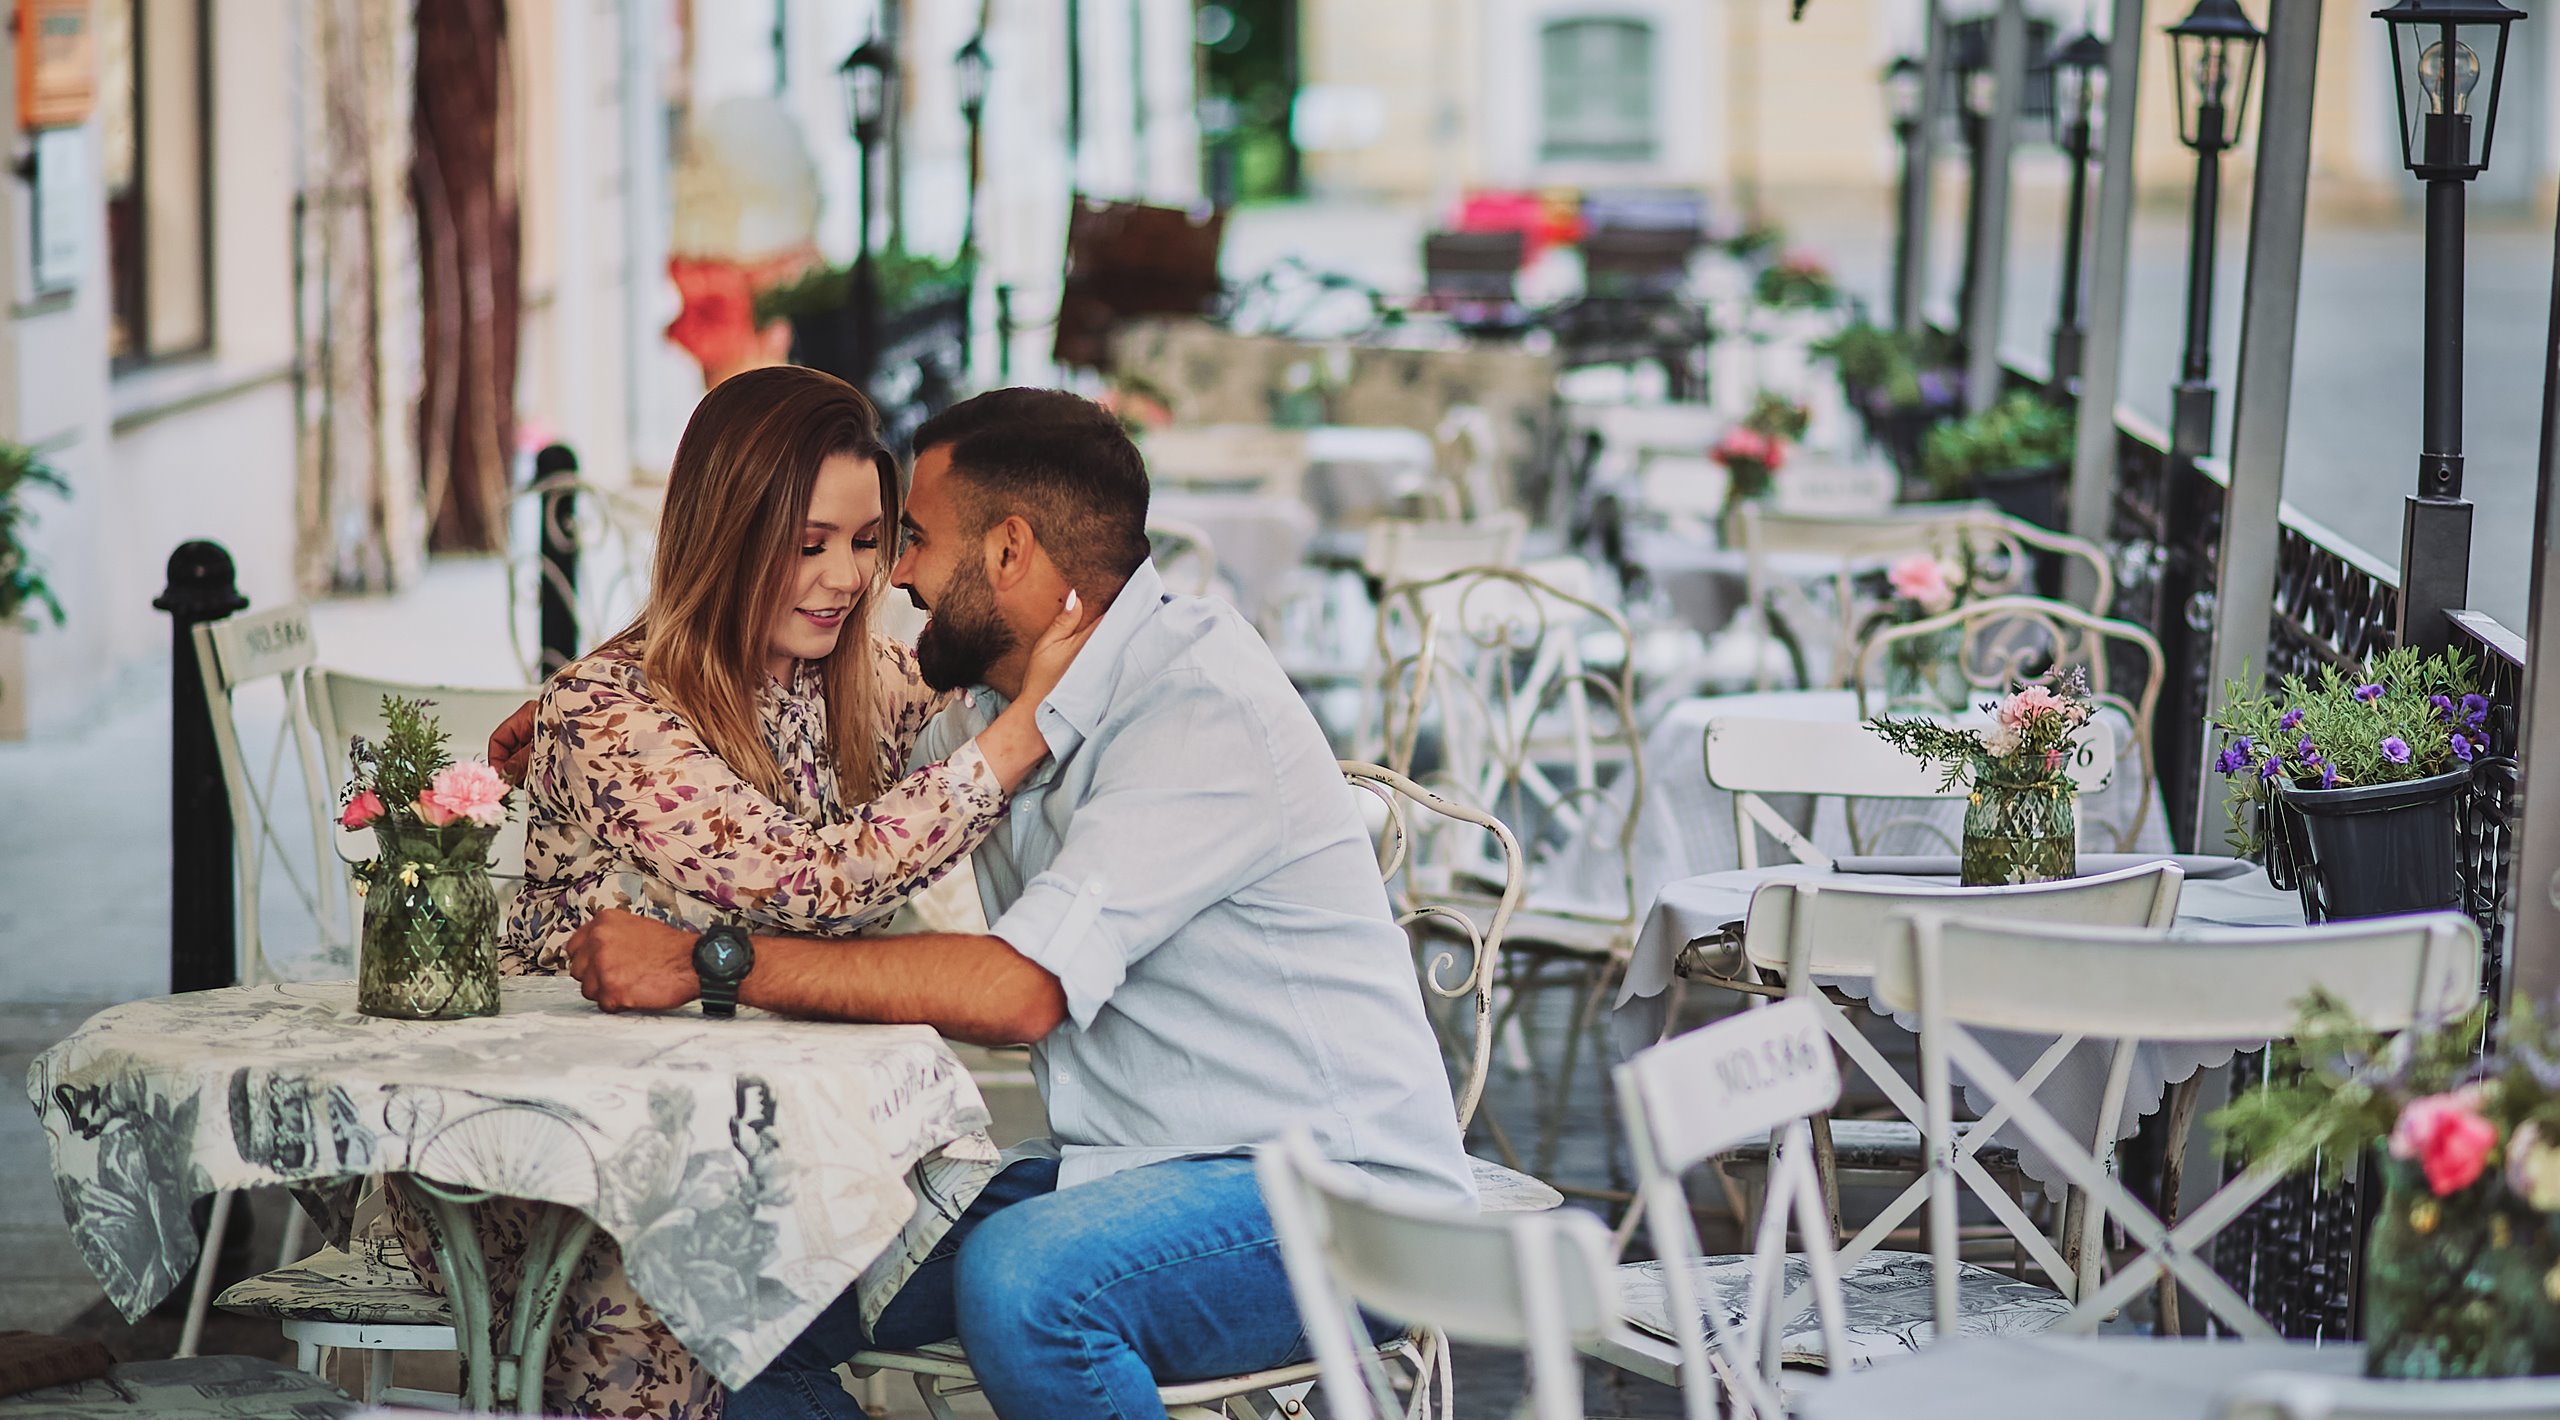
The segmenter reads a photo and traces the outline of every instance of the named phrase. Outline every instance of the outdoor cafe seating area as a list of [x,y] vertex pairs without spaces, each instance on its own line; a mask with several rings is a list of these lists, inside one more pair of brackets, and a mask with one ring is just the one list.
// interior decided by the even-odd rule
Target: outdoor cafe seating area
[[[1177,1415],[1428,1414],[1439,1408],[1712,1416],[2560,1414],[2560,1379],[2467,1379],[2560,1370],[2560,1156],[2542,1169],[2538,1036],[2463,1046],[2502,979],[2500,908],[2444,807],[2444,875],[2377,909],[2364,863],[2261,775],[2265,739],[2205,725],[2190,641],[2163,617],[2148,549],[2070,518],[2071,405],[2007,370],[2025,401],[1958,401],[1964,364],[1839,292],[1822,259],[1695,193],[1479,203],[1425,243],[1426,290],[1400,297],[1267,282],[1259,310],[1102,309],[1059,337],[1104,341],[1080,379],[1132,429],[1152,479],[1150,543],[1171,590],[1225,599],[1258,628],[1328,735],[1372,832],[1441,1047],[1482,1206],[1450,1214],[1362,1186],[1295,1136],[1262,1143],[1256,1159],[1313,1351],[1302,1365],[1163,1387]],[[522,682],[468,688],[343,674],[295,604],[205,614],[188,634],[231,839],[218,868],[237,904],[218,987],[112,1007],[40,1058],[30,1080],[71,1225],[109,1298],[129,1314],[185,1296],[184,1364],[211,1313],[271,1319],[297,1358],[195,1392],[171,1369],[163,1415],[356,1413],[371,1406],[537,1414],[567,1278],[592,1235],[617,1239],[648,1302],[724,1382],[751,1378],[844,1286],[902,1264],[901,1223],[925,1199],[993,1170],[990,1097],[1027,1082],[1020,1051],[958,1053],[929,1030],[756,1019],[709,1038],[682,1016],[600,1016],[562,979],[508,978],[492,1016],[389,1022],[355,1010],[370,907],[349,876],[368,840],[339,826],[351,735],[380,736],[385,695],[425,696],[465,751],[645,595],[655,515],[647,490],[603,489],[549,459],[517,495],[503,624]],[[2452,753],[2447,795],[2517,752],[2513,669],[2429,670],[2415,659],[2342,665],[2348,705],[2410,706],[2436,738],[2396,754]],[[950,1347],[859,1355],[844,1382],[872,1402],[953,1415],[975,1389],[966,1356]],[[2329,1057],[2281,1044],[2308,1029],[2480,1064],[2328,1082]],[[219,1280],[220,1234],[256,1189],[300,1204],[267,1269]],[[444,1293],[422,1287],[382,1215],[382,1175],[416,1180],[433,1214]],[[492,1197],[544,1204],[518,1276],[495,1285],[469,1218]],[[0,1416],[132,1414],[78,1384],[0,1401]],[[912,903],[908,926],[981,926],[964,884]],[[2322,1082],[2394,1108],[2370,1141]],[[496,891],[521,874],[520,825],[494,844]],[[2226,783],[2259,841],[2225,840]],[[2452,1118],[2499,1141],[2456,1158]],[[1406,1328],[1376,1344],[1353,1307]]]

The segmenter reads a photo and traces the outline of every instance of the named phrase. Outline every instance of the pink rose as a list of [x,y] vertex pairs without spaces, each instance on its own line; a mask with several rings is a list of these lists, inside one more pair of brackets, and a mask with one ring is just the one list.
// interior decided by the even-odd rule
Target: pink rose
[[2018,691],[2001,704],[1996,716],[2002,725],[2014,728],[2023,728],[2038,717],[2049,714],[2060,715],[2068,713],[2065,703],[2043,685],[2030,685]]
[[383,802],[373,790],[368,789],[359,792],[349,800],[338,819],[339,826],[351,830],[362,829],[377,820],[385,810]]
[[478,760],[456,762],[439,771],[420,797],[417,808],[422,821],[437,827],[458,820],[467,820],[480,826],[493,827],[503,823],[508,786],[494,768]]
[[2497,1141],[2497,1128],[2479,1113],[2480,1093],[2476,1086],[2457,1091],[2414,1099],[2404,1106],[2389,1139],[2388,1148],[2394,1158],[2419,1161],[2431,1191],[2440,1198],[2468,1187],[2480,1176]]
[[1947,610],[1953,603],[1954,593],[1944,567],[1936,558],[1925,554],[1914,554],[1892,564],[1887,571],[1888,583],[1896,596],[1916,603],[1927,613],[1934,614]]

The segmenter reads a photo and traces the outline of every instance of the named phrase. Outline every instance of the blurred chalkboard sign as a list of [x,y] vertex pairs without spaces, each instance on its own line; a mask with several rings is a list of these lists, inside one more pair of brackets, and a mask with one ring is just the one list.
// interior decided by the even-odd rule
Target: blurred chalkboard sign
[[1078,198],[1071,211],[1063,289],[1055,331],[1054,358],[1061,364],[1099,368],[1107,363],[1110,336],[1118,323],[1136,316],[1206,314],[1220,290],[1218,258],[1225,214]]

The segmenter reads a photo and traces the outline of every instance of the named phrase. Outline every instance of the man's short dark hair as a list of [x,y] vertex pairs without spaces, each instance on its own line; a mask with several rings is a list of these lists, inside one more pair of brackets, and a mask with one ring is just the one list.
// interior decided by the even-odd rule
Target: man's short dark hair
[[1021,516],[1068,581],[1098,597],[1114,593],[1149,555],[1146,525],[1149,485],[1142,458],[1113,415],[1094,402],[1064,391],[1009,387],[987,392],[947,408],[918,427],[912,442],[915,454],[948,445],[955,485],[974,537],[1008,516]]

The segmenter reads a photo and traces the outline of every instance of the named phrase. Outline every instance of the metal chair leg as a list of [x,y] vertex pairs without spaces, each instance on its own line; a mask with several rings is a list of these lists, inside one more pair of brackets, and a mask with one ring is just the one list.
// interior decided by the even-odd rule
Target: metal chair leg
[[210,1308],[220,1251],[236,1196],[230,1189],[215,1194],[190,1294],[190,1298],[175,1357],[188,1358],[197,1355],[204,1325]]

